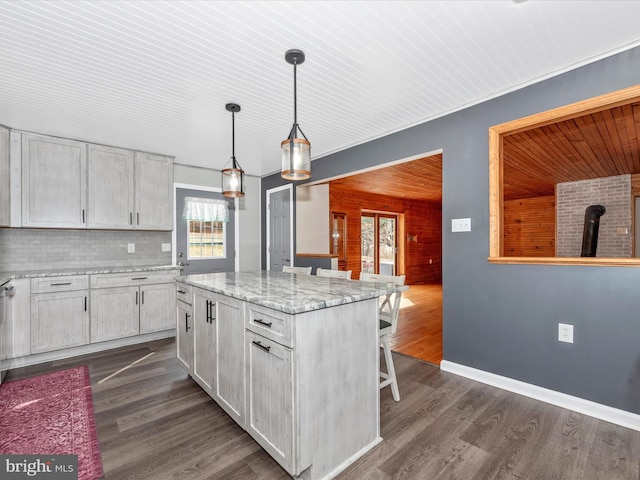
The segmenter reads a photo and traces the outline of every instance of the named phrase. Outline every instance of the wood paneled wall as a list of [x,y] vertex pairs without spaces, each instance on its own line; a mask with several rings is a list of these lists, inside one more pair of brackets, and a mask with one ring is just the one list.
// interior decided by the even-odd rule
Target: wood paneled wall
[[504,256],[550,257],[555,257],[556,253],[555,242],[556,215],[555,202],[555,195],[535,198],[504,201]]
[[[345,189],[330,185],[330,211],[343,212],[347,214],[347,269],[352,270],[352,279],[359,278],[361,267],[361,211],[366,210],[404,214],[405,225],[404,234],[398,241],[403,243],[404,249],[406,284],[441,283],[442,279],[442,211],[441,202],[431,202],[410,200]],[[417,241],[408,241],[408,236],[416,237]]]

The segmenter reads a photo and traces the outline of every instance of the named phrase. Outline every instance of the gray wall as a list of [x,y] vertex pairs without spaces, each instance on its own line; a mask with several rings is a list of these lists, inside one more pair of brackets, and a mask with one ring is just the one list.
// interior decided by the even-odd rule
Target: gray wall
[[[443,332],[444,356],[446,360],[572,395],[635,413],[640,412],[640,269],[626,267],[547,266],[539,265],[493,265],[488,262],[489,245],[488,128],[493,125],[554,108],[637,84],[640,80],[640,48],[636,48],[478,105],[371,142],[312,161],[313,181],[443,148]],[[557,322],[574,324],[574,345],[557,342]],[[472,217],[472,231],[468,233],[450,233],[451,218]],[[283,183],[278,173],[262,179],[262,192]],[[265,235],[266,211],[262,207],[262,239]],[[313,144],[313,133],[307,133]]]

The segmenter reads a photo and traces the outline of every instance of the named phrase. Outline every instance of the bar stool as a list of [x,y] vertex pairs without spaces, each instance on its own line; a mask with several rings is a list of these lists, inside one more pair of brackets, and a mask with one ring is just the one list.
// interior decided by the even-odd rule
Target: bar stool
[[288,273],[295,273],[311,275],[312,267],[299,267],[289,266],[285,265],[284,267],[283,265],[283,272]]
[[325,269],[318,267],[316,271],[316,276],[331,277],[338,278],[351,279],[352,270],[343,271],[341,270]]
[[[396,375],[389,343],[389,335],[395,333],[397,329],[398,319],[402,292],[398,292],[386,295],[379,308],[380,330],[379,332],[380,344],[383,350],[387,372],[380,371],[380,375],[381,381],[379,387],[381,389],[387,386],[391,386],[392,394],[395,401],[399,401],[400,398]],[[405,279],[405,275],[396,276],[375,274],[361,272],[360,277],[360,281],[365,281],[381,283],[393,283],[397,285],[404,285]]]

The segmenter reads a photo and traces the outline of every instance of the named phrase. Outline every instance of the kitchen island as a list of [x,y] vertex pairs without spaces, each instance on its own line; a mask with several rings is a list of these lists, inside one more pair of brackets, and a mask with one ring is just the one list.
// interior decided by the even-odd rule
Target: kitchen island
[[258,271],[182,276],[177,281],[177,359],[198,384],[293,477],[314,480],[332,478],[381,441],[379,425],[379,340],[378,297],[409,287],[287,273]]

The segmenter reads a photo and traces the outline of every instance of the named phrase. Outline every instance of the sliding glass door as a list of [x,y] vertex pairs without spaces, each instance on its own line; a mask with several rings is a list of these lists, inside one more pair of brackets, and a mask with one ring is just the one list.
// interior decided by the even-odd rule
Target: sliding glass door
[[361,219],[361,271],[367,273],[375,273],[387,275],[395,275],[397,268],[397,216],[392,214],[387,214],[363,212]]

